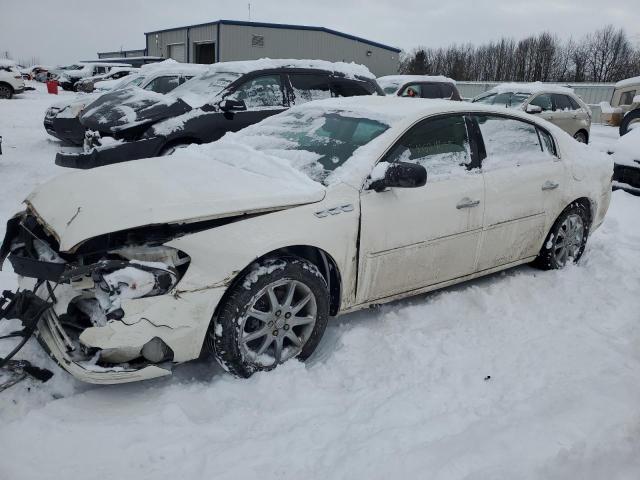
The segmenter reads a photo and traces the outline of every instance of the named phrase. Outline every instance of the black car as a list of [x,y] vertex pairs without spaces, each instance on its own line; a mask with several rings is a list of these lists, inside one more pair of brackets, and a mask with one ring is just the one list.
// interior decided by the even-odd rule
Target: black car
[[91,168],[126,161],[171,154],[178,148],[194,143],[206,143],[216,141],[226,133],[240,130],[297,104],[325,98],[378,94],[385,95],[374,78],[365,67],[350,64],[307,61],[258,61],[221,63],[213,67],[206,73],[187,82],[165,96],[158,96],[138,89],[117,91],[104,95],[87,107],[79,118],[83,126],[94,133],[87,138],[95,140],[92,144],[85,143],[85,152],[78,154],[57,153],[56,165],[75,168]]

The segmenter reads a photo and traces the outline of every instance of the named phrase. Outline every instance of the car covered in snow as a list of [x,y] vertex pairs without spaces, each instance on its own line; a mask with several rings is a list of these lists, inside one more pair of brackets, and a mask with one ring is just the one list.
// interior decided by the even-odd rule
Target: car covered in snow
[[472,102],[517,109],[539,116],[558,126],[581,143],[588,143],[591,125],[592,113],[589,107],[571,88],[539,82],[532,83],[509,83],[501,84],[475,98]]
[[95,84],[103,81],[116,80],[120,79],[126,76],[139,71],[139,68],[129,67],[114,67],[109,72],[84,78],[76,82],[75,91],[90,93],[94,91]]
[[640,128],[640,77],[634,77],[617,82],[613,91],[611,101],[601,103],[603,123],[613,126],[619,126],[619,130],[620,136],[625,136],[632,128]]
[[101,97],[86,108],[80,116],[80,121],[86,129],[94,132],[94,143],[87,145],[84,153],[57,153],[56,165],[85,169],[119,162],[173,154],[178,149],[193,143],[201,144],[216,141],[228,132],[237,131],[296,105],[319,99],[377,94],[384,95],[370,71],[361,65],[313,60],[263,60],[219,63],[211,66],[208,72],[182,85],[165,96],[137,90],[120,90]]
[[181,64],[171,60],[165,62],[146,65],[141,68],[139,73],[134,75],[128,75],[118,80],[110,80],[97,83],[96,91],[89,95],[81,95],[71,100],[64,100],[51,105],[45,113],[44,122],[45,130],[51,135],[65,142],[76,145],[84,145],[86,128],[79,122],[79,116],[88,105],[107,92],[137,87],[143,90],[160,94],[165,94],[194,77],[203,73],[208,68],[204,65],[188,64]]
[[0,99],[11,99],[14,94],[22,93],[25,89],[25,84],[22,75],[13,61],[9,60],[0,59]]
[[443,76],[415,75],[390,75],[377,78],[377,80],[386,95],[393,95],[419,98],[446,99],[460,101],[461,97],[453,79]]
[[106,74],[114,68],[121,67],[131,67],[131,65],[124,63],[92,62],[81,62],[81,63],[68,66],[57,69],[53,72],[60,86],[65,90],[75,90],[77,82],[82,79],[97,75]]
[[19,277],[20,292],[9,296],[9,311],[25,322],[36,322],[39,340],[59,364],[81,380],[98,383],[118,383],[169,375],[173,365],[210,353],[228,371],[243,378],[293,359],[306,360],[318,346],[329,317],[433,290],[530,262],[544,269],[556,269],[581,259],[589,235],[602,223],[610,201],[612,164],[608,156],[574,140],[552,124],[523,112],[460,102],[369,96],[324,100],[301,105],[207,145],[193,145],[171,156],[129,162],[61,175],[38,187],[25,201],[26,209],[9,220],[0,252],[0,264],[6,257]]

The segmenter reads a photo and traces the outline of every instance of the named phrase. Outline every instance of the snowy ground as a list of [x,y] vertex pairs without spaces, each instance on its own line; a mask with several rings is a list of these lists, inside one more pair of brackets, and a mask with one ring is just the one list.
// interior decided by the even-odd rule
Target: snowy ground
[[[172,377],[139,384],[101,387],[80,384],[51,363],[32,341],[20,355],[56,372],[46,385],[26,381],[0,394],[0,479],[144,479],[345,478],[514,479],[636,479],[640,477],[640,251],[639,199],[616,191],[606,223],[590,239],[583,263],[560,272],[542,272],[524,267],[411,300],[333,320],[318,351],[307,365],[292,362],[270,373],[239,381],[202,361],[179,367]],[[0,238],[4,236],[4,222],[36,184],[63,171],[52,164],[58,145],[42,128],[43,111],[55,98],[33,91],[0,103],[0,134],[4,137],[0,162]],[[604,150],[617,138],[616,130],[598,125],[592,132],[594,146]],[[0,289],[16,287],[13,273],[1,272]],[[9,349],[0,345],[0,356]]]

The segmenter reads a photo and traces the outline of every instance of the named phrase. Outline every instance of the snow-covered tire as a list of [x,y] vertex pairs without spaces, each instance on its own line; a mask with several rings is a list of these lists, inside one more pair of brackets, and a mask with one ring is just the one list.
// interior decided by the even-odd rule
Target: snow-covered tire
[[257,371],[270,370],[290,359],[306,360],[316,349],[324,333],[329,315],[329,294],[325,280],[315,265],[298,257],[267,258],[251,266],[246,274],[235,282],[212,321],[205,339],[205,350],[214,356],[224,369],[236,376],[247,378]]
[[574,202],[563,211],[556,220],[545,240],[538,256],[532,264],[538,268],[545,270],[560,269],[570,262],[577,263],[584,252],[589,233],[591,218],[588,210],[582,203]]
[[636,108],[636,109],[629,112],[624,116],[622,120],[619,128],[619,132],[620,136],[623,136],[631,130],[632,123],[635,128],[640,128],[640,126],[636,127],[636,123],[640,125],[640,108]]
[[0,99],[11,99],[13,95],[13,91],[12,87],[6,84],[2,83],[0,83]]

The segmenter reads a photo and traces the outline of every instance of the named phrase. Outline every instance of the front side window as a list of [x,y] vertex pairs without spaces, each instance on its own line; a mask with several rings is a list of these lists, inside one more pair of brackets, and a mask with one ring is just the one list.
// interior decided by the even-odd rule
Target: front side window
[[561,94],[553,94],[556,110],[563,111],[570,111],[574,109],[572,105],[568,96]]
[[284,104],[284,98],[280,75],[270,75],[260,76],[249,80],[238,87],[230,97],[231,99],[243,101],[248,109],[257,109],[269,107],[282,107]]
[[295,104],[300,104],[316,100],[326,99],[331,97],[331,94],[329,86],[328,76],[324,75],[302,74],[289,74],[289,77],[293,91],[294,101]]
[[530,103],[530,105],[539,106],[544,111],[553,111],[553,103],[550,95],[546,94],[540,94],[535,97]]
[[463,115],[452,115],[444,117],[425,120],[408,131],[394,146],[388,154],[385,160],[390,163],[399,161],[417,163],[425,167],[430,178],[440,178],[449,176],[453,174],[462,174],[467,171],[471,163],[471,158],[469,142],[465,119]]
[[631,105],[633,102],[633,100],[636,95],[636,90],[631,90],[633,91],[628,91],[621,94],[620,101],[619,105]]
[[553,143],[549,137],[550,145],[543,149],[543,144],[538,133],[538,129],[533,125],[519,120],[498,116],[477,114],[475,117],[479,125],[486,152],[486,157],[483,161],[483,170],[487,171],[535,163],[551,159]]
[[179,82],[179,76],[175,75],[170,76],[165,76],[157,77],[144,87],[145,90],[147,90],[163,94],[165,94],[171,91],[178,86]]
[[419,84],[411,84],[413,85],[406,86],[401,92],[400,96],[405,97],[416,97],[418,98],[422,96],[422,86]]

